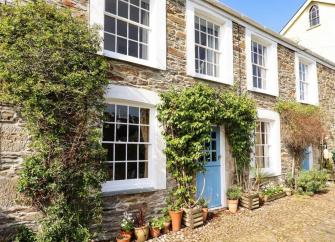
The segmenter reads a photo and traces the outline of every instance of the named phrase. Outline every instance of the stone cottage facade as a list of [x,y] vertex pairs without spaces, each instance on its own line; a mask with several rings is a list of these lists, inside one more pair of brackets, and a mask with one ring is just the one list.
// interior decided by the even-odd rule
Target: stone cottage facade
[[[155,107],[160,101],[158,94],[173,86],[179,88],[190,86],[198,82],[205,83],[223,92],[227,90],[235,90],[239,93],[247,92],[257,103],[259,121],[255,133],[258,138],[253,159],[262,164],[264,170],[281,179],[289,172],[292,160],[281,141],[279,114],[274,111],[276,101],[292,99],[310,105],[319,105],[327,111],[332,124],[331,129],[332,136],[325,138],[330,149],[334,149],[335,121],[335,64],[265,28],[216,1],[202,0],[82,0],[64,1],[50,1],[60,6],[71,8],[76,16],[86,18],[89,25],[98,24],[102,26],[101,35],[104,39],[102,54],[110,58],[109,85],[106,91],[106,111],[109,120],[105,120],[102,141],[104,146],[108,151],[109,181],[102,185],[105,204],[103,226],[105,239],[111,238],[114,233],[119,230],[118,222],[124,211],[134,212],[140,206],[145,206],[148,218],[159,213],[165,204],[165,198],[173,183],[166,171],[166,162],[163,150],[164,142],[161,133],[161,128],[156,118],[157,111]],[[24,122],[16,108],[0,104],[0,235],[10,233],[12,227],[19,223],[35,224],[38,213],[28,206],[20,203],[15,191],[18,170],[23,159],[29,152],[28,143],[29,139],[24,129]],[[218,126],[213,134],[212,160],[216,162],[217,167],[212,175],[216,179],[209,181],[219,185],[206,193],[217,198],[211,207],[219,208],[226,206],[225,192],[232,179],[233,166],[223,128]],[[308,169],[317,164],[319,155],[318,147],[309,148]]]

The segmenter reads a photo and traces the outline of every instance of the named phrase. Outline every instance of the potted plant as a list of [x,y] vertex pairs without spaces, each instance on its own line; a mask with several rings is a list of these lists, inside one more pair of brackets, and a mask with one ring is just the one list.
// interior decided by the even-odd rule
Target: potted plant
[[208,214],[208,202],[203,198],[201,198],[198,203],[199,205],[202,209],[203,221],[205,222],[207,220]]
[[241,198],[241,194],[242,194],[241,188],[236,186],[229,187],[226,193],[228,201],[228,207],[230,212],[235,213],[237,212],[239,199]]
[[135,221],[135,225],[134,229],[135,235],[137,242],[143,242],[147,240],[149,235],[149,227],[145,222],[144,213],[144,209],[141,207],[139,210],[138,214],[136,216]]
[[130,242],[131,238],[131,236],[126,234],[120,234],[116,237],[116,241],[119,242]]
[[124,212],[123,216],[121,220],[121,225],[120,223],[121,230],[120,234],[125,234],[130,235],[131,238],[133,234],[134,224],[134,220],[131,214]]
[[150,225],[150,233],[151,237],[156,238],[160,236],[161,230],[163,227],[164,220],[163,220],[164,218],[163,217],[159,218],[156,217],[156,218],[151,219],[149,223]]
[[172,190],[169,194],[168,198],[166,200],[168,213],[171,219],[172,227],[172,231],[174,231],[175,232],[180,230],[181,228],[182,218],[183,212],[182,208],[183,206],[182,199],[176,195]]

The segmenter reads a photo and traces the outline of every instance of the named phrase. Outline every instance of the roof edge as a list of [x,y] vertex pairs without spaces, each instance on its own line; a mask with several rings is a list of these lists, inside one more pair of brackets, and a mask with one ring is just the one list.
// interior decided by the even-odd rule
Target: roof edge
[[[253,27],[269,35],[283,43],[278,43],[281,44],[286,45],[286,47],[304,52],[318,60],[320,63],[325,65],[334,70],[335,70],[335,63],[303,46],[302,46],[295,42],[272,30],[260,24],[254,20],[248,17],[243,15],[229,7],[218,1],[212,0],[203,0],[203,2],[205,2],[218,9],[227,13],[241,22],[244,23],[248,24]],[[197,1],[199,0],[194,0]]]

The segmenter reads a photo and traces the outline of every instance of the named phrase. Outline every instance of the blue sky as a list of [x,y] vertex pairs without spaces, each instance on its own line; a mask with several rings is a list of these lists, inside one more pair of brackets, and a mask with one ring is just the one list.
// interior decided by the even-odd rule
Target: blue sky
[[228,6],[242,14],[247,16],[259,23],[277,32],[279,32],[282,28],[293,15],[306,0],[219,0],[224,4]]

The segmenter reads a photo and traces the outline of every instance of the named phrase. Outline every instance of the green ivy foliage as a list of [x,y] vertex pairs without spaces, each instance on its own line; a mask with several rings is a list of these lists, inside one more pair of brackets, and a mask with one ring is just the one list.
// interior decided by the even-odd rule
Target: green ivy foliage
[[173,89],[161,94],[161,103],[158,107],[158,118],[164,127],[163,133],[166,141],[167,169],[176,181],[177,185],[172,192],[170,202],[174,204],[170,208],[177,209],[183,206],[192,207],[195,203],[194,199],[196,191],[194,183],[194,179],[196,172],[205,172],[205,161],[202,157],[208,155],[204,153],[204,144],[211,141],[210,135],[213,125],[225,125],[228,141],[232,147],[232,154],[237,163],[237,173],[243,175],[244,169],[249,167],[252,142],[252,132],[255,126],[256,112],[255,103],[246,96],[239,96],[230,92],[225,92],[221,93],[206,85],[198,84],[191,87],[185,88],[180,91]]
[[105,87],[108,83],[106,76],[107,64],[103,57],[96,54],[100,49],[100,40],[96,30],[88,28],[86,21],[73,17],[70,11],[41,1],[34,1],[26,4],[0,5],[0,59],[1,101],[19,106],[22,115],[26,122],[26,127],[30,134],[31,146],[34,154],[26,158],[20,175],[19,190],[38,208],[45,214],[37,235],[38,241],[88,241],[92,236],[88,227],[100,219],[102,207],[100,185],[106,178],[103,169],[103,161],[104,151],[100,144],[101,130],[99,126],[104,106],[104,93]]

